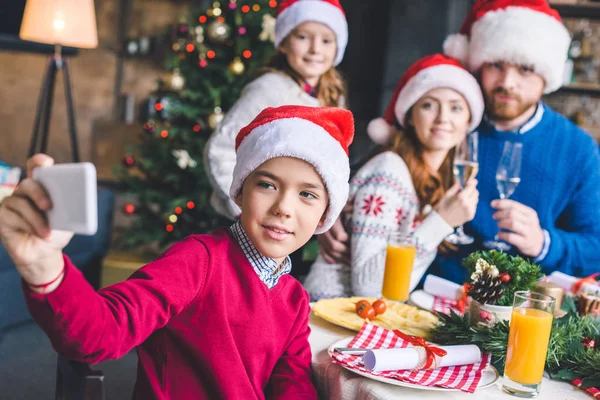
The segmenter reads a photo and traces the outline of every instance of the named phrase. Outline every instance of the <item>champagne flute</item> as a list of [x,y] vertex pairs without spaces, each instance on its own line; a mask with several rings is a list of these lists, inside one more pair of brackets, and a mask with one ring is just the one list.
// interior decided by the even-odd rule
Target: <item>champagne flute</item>
[[[479,168],[477,155],[478,151],[478,132],[473,132],[466,135],[465,140],[456,147],[453,168],[453,173],[458,183],[463,188],[469,180],[476,176]],[[466,245],[474,242],[474,238],[465,234],[461,224],[453,233],[446,237],[447,242],[457,245]]]
[[[522,154],[522,143],[518,142],[507,141],[504,145],[503,153],[496,172],[496,183],[500,199],[508,199],[513,194],[520,182],[520,174]],[[500,240],[498,234],[496,234],[493,241],[487,241],[483,244],[489,248],[495,248],[499,250],[508,251],[512,246]]]

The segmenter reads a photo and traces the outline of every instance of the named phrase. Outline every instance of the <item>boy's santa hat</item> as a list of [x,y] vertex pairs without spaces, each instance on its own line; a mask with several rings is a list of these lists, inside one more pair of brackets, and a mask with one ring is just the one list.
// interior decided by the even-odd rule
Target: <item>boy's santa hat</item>
[[474,76],[457,60],[441,54],[435,54],[422,58],[411,65],[401,78],[397,85],[383,117],[371,121],[367,128],[368,135],[376,144],[389,144],[395,130],[395,125],[405,126],[406,114],[421,97],[431,90],[438,88],[450,88],[460,93],[466,100],[470,109],[471,117],[469,129],[472,130],[476,129],[480,122],[484,111],[484,102],[480,87]]
[[276,13],[275,40],[276,49],[286,37],[299,25],[308,21],[321,23],[329,27],[334,33],[336,37],[337,51],[334,65],[338,65],[342,61],[348,40],[348,28],[344,10],[338,0],[283,0],[280,4]]
[[544,93],[550,93],[562,87],[565,63],[571,39],[568,31],[562,22],[559,13],[550,7],[547,0],[476,0],[459,33],[450,35],[444,42],[444,52],[448,55],[459,59],[473,72],[478,71],[485,62],[504,62],[530,66],[545,79],[546,84]]
[[354,137],[354,120],[351,111],[333,107],[282,106],[275,108],[266,108],[247,126],[242,129],[237,136],[235,145],[237,156],[230,193],[231,197],[235,199],[241,191],[245,179],[262,164],[270,159],[280,157],[291,157],[303,160],[313,165],[325,184],[329,199],[328,209],[323,226],[318,227],[315,233],[319,234],[328,231],[338,217],[346,203],[349,190],[349,178],[350,172],[348,154],[348,148]]

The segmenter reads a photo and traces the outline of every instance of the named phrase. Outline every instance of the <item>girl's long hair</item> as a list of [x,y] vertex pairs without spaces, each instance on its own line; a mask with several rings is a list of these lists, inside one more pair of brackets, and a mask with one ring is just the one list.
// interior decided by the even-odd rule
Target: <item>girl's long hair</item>
[[[320,77],[319,81],[315,89],[317,93],[317,98],[321,106],[327,106],[348,108],[347,95],[347,89],[345,81],[339,71],[334,67],[332,67]],[[280,72],[286,74],[296,81],[299,85],[303,86],[305,82],[301,76],[296,71],[292,69],[288,62],[285,54],[278,50],[262,69],[259,70],[258,76],[271,72]]]
[[[395,152],[403,159],[407,166],[418,198],[420,203],[420,218],[424,218],[423,211],[425,205],[429,205],[434,208],[444,196],[446,192],[454,183],[453,170],[453,162],[455,150],[451,149],[448,153],[438,171],[432,170],[425,162],[423,155],[423,146],[419,139],[413,126],[406,123],[406,128],[400,129],[396,132],[393,144],[387,149]],[[456,251],[458,247],[444,240],[439,246],[440,252],[445,253]],[[411,115],[412,107],[406,115]]]

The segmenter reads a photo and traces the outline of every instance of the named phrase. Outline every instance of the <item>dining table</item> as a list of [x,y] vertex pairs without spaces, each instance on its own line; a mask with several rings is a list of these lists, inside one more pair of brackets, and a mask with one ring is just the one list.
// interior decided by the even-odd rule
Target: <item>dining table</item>
[[[428,387],[411,388],[382,382],[359,375],[334,363],[327,350],[329,346],[338,341],[355,336],[357,332],[338,326],[319,317],[311,312],[309,323],[311,330],[309,338],[312,355],[313,380],[317,389],[320,399],[334,400],[417,399],[447,399],[508,400],[517,398],[502,391],[502,377],[495,383],[485,388],[478,389],[472,394],[467,393],[456,390],[432,390]],[[542,380],[541,390],[538,399],[564,400],[591,399],[592,397],[580,389],[564,381],[553,380],[546,376]]]

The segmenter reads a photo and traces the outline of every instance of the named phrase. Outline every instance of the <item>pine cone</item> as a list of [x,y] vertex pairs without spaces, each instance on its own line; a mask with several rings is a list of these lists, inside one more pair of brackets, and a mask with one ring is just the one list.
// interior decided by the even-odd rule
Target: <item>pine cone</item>
[[477,277],[472,283],[468,294],[475,300],[482,304],[496,304],[501,298],[503,293],[502,282],[501,278],[497,276],[495,278],[491,273],[485,272],[477,276]]

